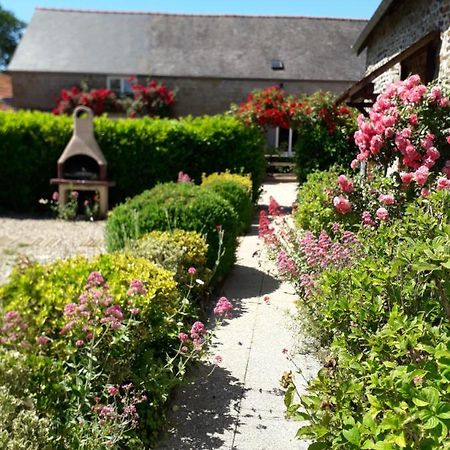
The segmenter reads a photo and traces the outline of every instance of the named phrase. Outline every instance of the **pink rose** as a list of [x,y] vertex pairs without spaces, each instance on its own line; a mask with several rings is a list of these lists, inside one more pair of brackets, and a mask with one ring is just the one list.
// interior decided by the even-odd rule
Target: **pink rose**
[[414,173],[414,179],[418,185],[424,185],[426,182],[429,176],[429,171],[428,167],[424,166],[420,166]]
[[430,192],[428,188],[422,188],[420,193],[422,197],[426,198],[427,197],[430,195]]
[[437,181],[437,190],[449,189],[450,187],[450,180],[445,177],[439,177]]
[[383,195],[385,194],[381,194],[378,199],[382,204],[387,205],[392,205],[395,203],[395,199],[393,195],[389,194]]
[[342,196],[337,196],[339,197],[334,197],[333,202],[334,205],[337,211],[341,214],[346,214],[352,211],[352,207],[350,201],[344,197]]
[[386,208],[382,207],[379,207],[376,212],[376,216],[382,221],[387,221],[389,218],[389,214]]
[[[350,165],[353,170],[357,169],[359,165],[359,161],[356,159],[352,160],[352,161]],[[450,140],[450,136],[446,139]],[[450,144],[450,141],[449,142]]]
[[411,172],[401,172],[400,175],[400,177],[402,181],[404,184],[408,184],[412,181],[414,174]]
[[340,188],[342,192],[346,193],[350,193],[354,190],[352,181],[348,180],[346,176],[344,175],[340,175],[338,178],[338,183]]

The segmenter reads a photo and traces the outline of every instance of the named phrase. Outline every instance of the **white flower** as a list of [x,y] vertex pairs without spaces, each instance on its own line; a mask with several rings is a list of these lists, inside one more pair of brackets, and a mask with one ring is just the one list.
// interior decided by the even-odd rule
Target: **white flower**
[[204,281],[200,279],[197,279],[195,280],[197,284],[202,285],[206,284],[205,283]]

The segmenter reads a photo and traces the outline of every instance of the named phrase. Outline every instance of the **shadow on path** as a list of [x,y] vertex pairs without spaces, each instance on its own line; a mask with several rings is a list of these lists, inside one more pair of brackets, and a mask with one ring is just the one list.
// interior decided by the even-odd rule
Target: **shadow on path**
[[225,369],[216,366],[211,374],[212,366],[202,363],[192,368],[191,383],[181,386],[177,391],[171,404],[176,405],[169,414],[169,422],[172,428],[156,449],[161,450],[184,450],[217,449],[225,446],[229,446],[236,426],[240,401],[244,393],[244,386]]

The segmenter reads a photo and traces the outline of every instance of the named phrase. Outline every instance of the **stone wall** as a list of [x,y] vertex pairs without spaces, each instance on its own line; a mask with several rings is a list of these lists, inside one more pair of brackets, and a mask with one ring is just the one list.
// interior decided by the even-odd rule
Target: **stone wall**
[[[412,45],[431,31],[441,30],[441,45],[439,57],[439,78],[446,81],[450,81],[450,0],[401,0],[394,3],[390,10],[379,22],[367,41],[367,74],[379,67]],[[399,80],[400,76],[400,65],[398,64],[375,80],[375,92],[379,92],[387,82]]]
[[[248,93],[253,89],[276,85],[280,81],[268,80],[248,80],[201,78],[174,78],[154,77],[155,80],[165,82],[169,88],[177,90],[174,111],[174,116],[212,114],[221,113],[229,109],[231,103],[244,101]],[[21,72],[12,74],[14,104],[15,108],[23,108],[45,110],[50,110],[55,106],[56,100],[61,90],[79,84],[81,80],[85,80],[91,88],[97,88],[106,87],[106,75],[78,74],[60,74]],[[283,88],[290,93],[303,93],[310,94],[318,90],[325,90],[340,94],[351,85],[353,81],[283,81]]]

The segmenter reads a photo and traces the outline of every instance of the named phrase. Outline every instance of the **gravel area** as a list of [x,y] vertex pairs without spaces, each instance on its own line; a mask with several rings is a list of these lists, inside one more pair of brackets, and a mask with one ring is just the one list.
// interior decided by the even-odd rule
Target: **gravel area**
[[18,259],[25,256],[35,261],[46,262],[78,255],[92,256],[105,251],[104,236],[105,221],[91,222],[73,222],[51,219],[41,219],[21,217],[8,218],[0,217],[0,284],[6,282],[9,273]]

